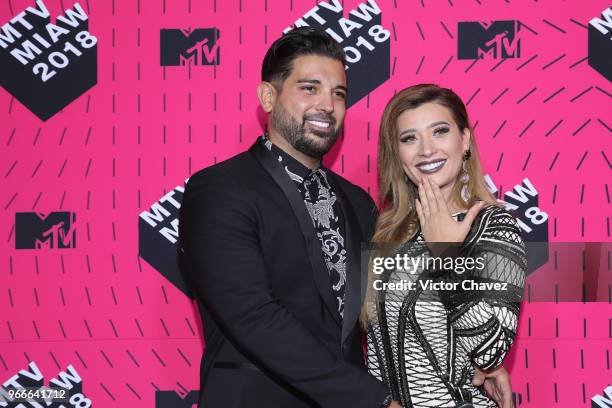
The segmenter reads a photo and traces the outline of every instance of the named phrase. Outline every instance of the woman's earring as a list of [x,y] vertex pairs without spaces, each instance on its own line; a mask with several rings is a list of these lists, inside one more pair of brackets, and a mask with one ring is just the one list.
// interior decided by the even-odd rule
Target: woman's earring
[[468,185],[470,178],[469,174],[467,170],[467,160],[471,157],[471,153],[469,149],[467,149],[463,156],[462,168],[463,172],[460,178],[461,183],[463,184],[461,190],[461,197],[463,201],[467,203],[470,198],[470,194],[469,190]]

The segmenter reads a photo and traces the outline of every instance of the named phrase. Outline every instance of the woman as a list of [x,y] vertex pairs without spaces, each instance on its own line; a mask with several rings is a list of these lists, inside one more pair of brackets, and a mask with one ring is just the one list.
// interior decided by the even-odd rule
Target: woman
[[[373,239],[375,244],[392,244],[391,255],[404,254],[415,260],[423,259],[418,269],[393,268],[378,275],[371,270],[362,320],[368,331],[368,370],[387,384],[393,398],[406,407],[495,407],[494,401],[470,383],[475,369],[486,371],[500,366],[514,339],[526,264],[524,245],[516,221],[487,190],[482,173],[473,132],[463,102],[453,91],[433,85],[417,85],[398,92],[387,105],[381,119],[378,162],[381,212]],[[425,261],[435,256],[449,258],[457,265],[460,258],[472,257],[479,266],[465,271],[443,269]],[[383,283],[413,282],[411,286],[395,289],[379,290]],[[481,290],[461,286],[465,280],[476,284],[499,283]],[[426,282],[447,284],[433,289]],[[458,243],[444,245],[433,243]]]

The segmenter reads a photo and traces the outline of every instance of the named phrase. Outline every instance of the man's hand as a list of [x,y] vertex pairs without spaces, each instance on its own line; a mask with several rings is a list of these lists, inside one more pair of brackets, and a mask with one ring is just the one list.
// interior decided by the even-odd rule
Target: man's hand
[[510,377],[507,371],[504,367],[500,366],[487,372],[476,369],[472,380],[472,384],[479,387],[482,386],[486,392],[495,402],[499,408],[513,408],[513,400]]

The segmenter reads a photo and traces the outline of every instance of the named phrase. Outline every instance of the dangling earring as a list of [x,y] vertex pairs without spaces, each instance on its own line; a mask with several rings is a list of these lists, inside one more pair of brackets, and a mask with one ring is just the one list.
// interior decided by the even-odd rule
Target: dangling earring
[[467,170],[467,160],[471,157],[471,153],[469,149],[465,151],[463,157],[462,168],[463,172],[460,178],[461,183],[463,184],[461,190],[461,197],[464,202],[468,203],[470,196],[468,185],[470,178],[469,174]]

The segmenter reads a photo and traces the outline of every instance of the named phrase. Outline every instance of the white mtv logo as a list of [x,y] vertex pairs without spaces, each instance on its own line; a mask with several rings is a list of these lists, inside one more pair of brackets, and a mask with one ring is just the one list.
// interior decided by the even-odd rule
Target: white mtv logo
[[596,395],[592,398],[591,403],[591,408],[612,408],[612,386],[609,386],[604,389],[603,393],[607,396],[605,397],[601,395]]
[[[595,17],[588,23],[604,35],[608,34],[612,29],[612,8],[610,7],[602,11],[602,18]],[[612,40],[612,35],[610,39]]]

